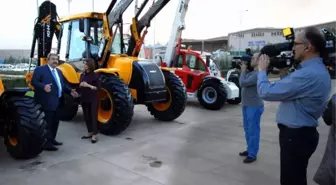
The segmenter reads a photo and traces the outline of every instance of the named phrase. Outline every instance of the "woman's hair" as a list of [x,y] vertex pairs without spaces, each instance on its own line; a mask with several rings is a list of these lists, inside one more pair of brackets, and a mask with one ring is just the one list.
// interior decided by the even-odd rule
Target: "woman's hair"
[[91,72],[93,72],[94,71],[96,67],[95,68],[95,63],[93,59],[89,58],[87,58],[83,60],[86,64],[88,66],[88,70]]

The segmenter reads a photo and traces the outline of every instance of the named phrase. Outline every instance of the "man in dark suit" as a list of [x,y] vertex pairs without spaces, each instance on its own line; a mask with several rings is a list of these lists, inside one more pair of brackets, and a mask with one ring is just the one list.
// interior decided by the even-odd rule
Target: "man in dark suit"
[[45,113],[45,117],[47,124],[47,131],[46,142],[43,146],[43,149],[46,150],[56,151],[58,148],[54,145],[62,145],[62,143],[55,140],[59,124],[58,109],[60,103],[62,98],[62,92],[70,93],[73,97],[77,97],[78,95],[75,89],[70,89],[64,82],[64,78],[61,71],[56,68],[58,64],[58,54],[51,53],[47,55],[48,65],[39,66],[35,69],[32,78],[31,83],[34,87],[35,91],[34,97],[37,103],[42,105],[42,107]]

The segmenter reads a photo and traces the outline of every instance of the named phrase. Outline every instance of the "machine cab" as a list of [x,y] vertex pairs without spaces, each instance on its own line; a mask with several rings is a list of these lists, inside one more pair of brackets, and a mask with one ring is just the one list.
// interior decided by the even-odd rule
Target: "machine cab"
[[100,50],[100,45],[103,35],[103,19],[87,18],[80,18],[71,20],[62,21],[62,31],[60,41],[58,45],[58,49],[60,60],[66,62],[70,64],[74,67],[77,72],[81,72],[84,70],[83,65],[82,58],[93,58],[97,62],[99,61],[102,55],[102,50]]
[[180,77],[186,86],[187,90],[187,92],[194,92],[197,88],[198,90],[198,86],[205,76],[210,75],[210,73],[209,69],[204,61],[201,56],[197,53],[189,51],[185,51],[183,50],[179,53],[176,65],[177,69],[175,70],[175,74]]

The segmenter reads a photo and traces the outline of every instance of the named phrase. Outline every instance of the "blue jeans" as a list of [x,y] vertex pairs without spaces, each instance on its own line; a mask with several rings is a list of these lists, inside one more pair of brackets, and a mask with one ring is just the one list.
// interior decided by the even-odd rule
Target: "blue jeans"
[[248,156],[254,158],[256,158],[259,150],[260,134],[260,124],[261,116],[264,111],[264,106],[255,106],[257,107],[249,106],[244,106],[242,107],[243,115],[243,122],[247,147]]

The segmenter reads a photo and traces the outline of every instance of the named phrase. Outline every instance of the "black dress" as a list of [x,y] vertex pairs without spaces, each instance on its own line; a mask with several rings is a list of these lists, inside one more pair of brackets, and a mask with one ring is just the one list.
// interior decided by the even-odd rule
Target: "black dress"
[[101,86],[99,79],[99,76],[95,72],[85,73],[86,72],[82,73],[80,79],[80,83],[82,82],[86,82],[91,85],[97,87],[97,89],[95,90],[88,87],[79,87],[80,99],[81,104],[82,106],[84,117],[86,123],[87,129],[89,133],[93,133],[94,135],[98,133],[97,129],[98,105],[98,93]]

